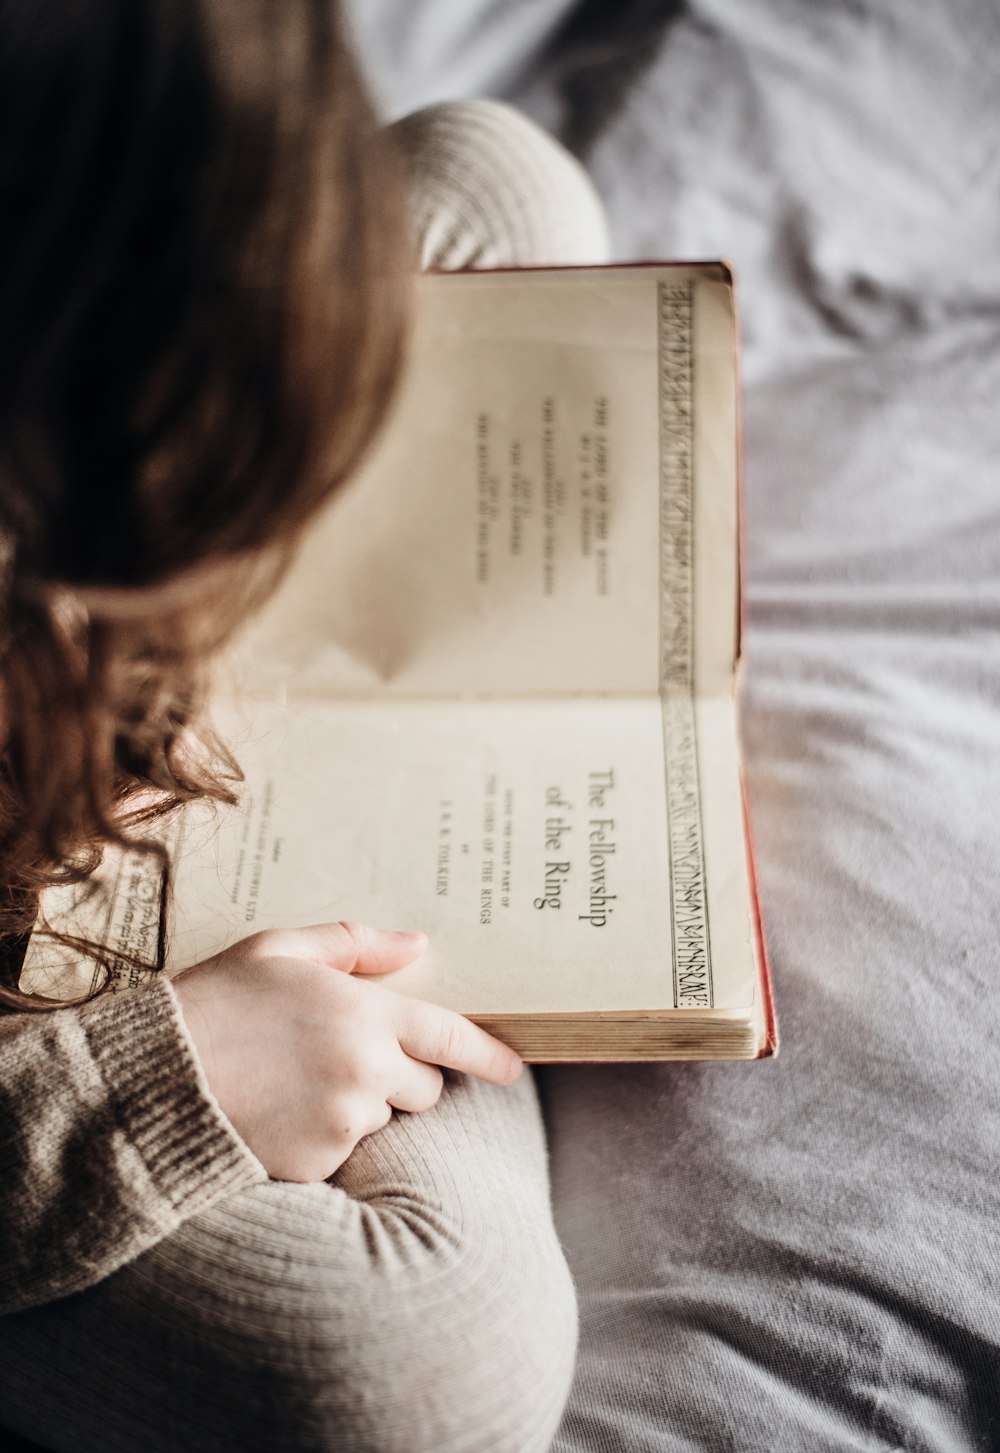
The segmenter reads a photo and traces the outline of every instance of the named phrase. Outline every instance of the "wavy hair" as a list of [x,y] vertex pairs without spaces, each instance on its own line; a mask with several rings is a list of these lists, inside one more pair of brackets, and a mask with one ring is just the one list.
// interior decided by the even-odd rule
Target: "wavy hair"
[[238,623],[267,596],[310,516],[352,472],[383,419],[398,378],[406,339],[411,258],[399,163],[377,122],[331,0],[11,0],[0,8],[0,744],[0,936],[8,950],[0,1003],[21,1008],[49,1006],[18,991],[16,946],[32,929],[41,889],[89,877],[109,841],[163,854],[149,828],[155,819],[196,797],[230,800],[239,770],[201,721],[208,661]]

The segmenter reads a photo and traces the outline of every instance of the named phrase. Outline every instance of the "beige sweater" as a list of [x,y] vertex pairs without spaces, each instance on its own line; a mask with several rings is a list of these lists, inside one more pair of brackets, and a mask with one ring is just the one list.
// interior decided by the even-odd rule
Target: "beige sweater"
[[103,997],[81,1008],[42,1013],[16,1013],[0,1018],[0,1314],[16,1311],[92,1286],[229,1192],[266,1178],[266,1172],[232,1128],[209,1090],[168,981],[159,981],[142,990]]

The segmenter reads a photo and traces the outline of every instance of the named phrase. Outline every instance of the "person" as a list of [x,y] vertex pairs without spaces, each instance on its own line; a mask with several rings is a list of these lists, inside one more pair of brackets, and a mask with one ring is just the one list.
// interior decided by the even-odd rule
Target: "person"
[[604,260],[608,233],[597,194],[576,162],[532,122],[499,101],[444,102],[380,129],[330,0],[12,0],[0,10],[0,530],[4,610],[0,687],[0,934],[4,947],[0,1052],[0,1424],[46,1449],[83,1450],[518,1450],[549,1447],[571,1384],[576,1332],[575,1297],[549,1208],[544,1130],[531,1077],[510,1050],[456,1014],[396,995],[383,975],[421,952],[423,937],[348,922],[256,935],[179,976],[57,1007],[21,992],[17,964],[47,885],[88,879],[106,842],[146,842],[157,818],[198,797],[230,797],[235,768],[205,724],[212,658],[274,586],[316,510],[349,478],[384,419],[405,359],[413,269]]

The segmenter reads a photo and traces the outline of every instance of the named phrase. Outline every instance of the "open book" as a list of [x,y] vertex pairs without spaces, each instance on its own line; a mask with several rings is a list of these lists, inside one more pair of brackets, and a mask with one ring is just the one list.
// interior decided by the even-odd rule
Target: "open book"
[[[644,265],[424,275],[410,365],[391,421],[359,475],[314,524],[294,571],[234,654],[232,698],[215,716],[247,774],[241,808],[230,813],[193,809],[180,824],[167,970],[193,964],[255,929],[345,918],[427,931],[431,947],[421,960],[383,983],[464,1012],[534,1061],[749,1058],[770,1054],[777,1044],[744,815],[734,695],[739,629],[737,352],[731,275],[723,265]],[[143,952],[154,943],[158,900],[140,860],[111,863],[105,941]],[[28,954],[22,983],[49,993],[58,975],[42,944]]]

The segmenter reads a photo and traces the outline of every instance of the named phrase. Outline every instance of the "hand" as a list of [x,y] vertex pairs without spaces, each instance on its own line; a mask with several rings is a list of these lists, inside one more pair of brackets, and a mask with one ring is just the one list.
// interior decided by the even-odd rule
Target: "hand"
[[176,977],[173,986],[211,1088],[231,1123],[273,1178],[294,1181],[325,1180],[344,1162],[360,1139],[388,1122],[394,1109],[419,1112],[433,1106],[442,1091],[441,1065],[502,1085],[516,1080],[523,1066],[514,1052],[463,1017],[447,1009],[401,995],[373,982],[369,976],[389,973],[418,957],[428,942],[424,934],[400,934],[348,922],[257,933]]

